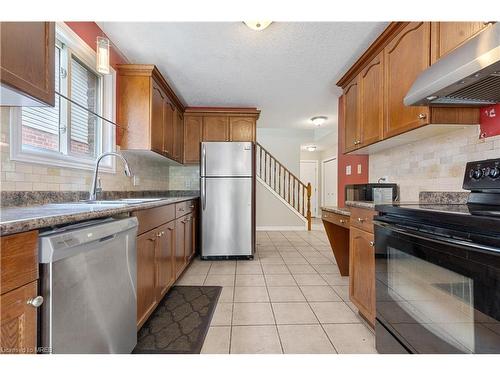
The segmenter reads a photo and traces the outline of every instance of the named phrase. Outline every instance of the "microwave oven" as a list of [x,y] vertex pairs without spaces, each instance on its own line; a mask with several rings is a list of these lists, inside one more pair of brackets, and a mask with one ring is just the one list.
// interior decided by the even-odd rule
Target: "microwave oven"
[[351,184],[345,186],[345,201],[372,201],[378,203],[390,202],[399,200],[398,184],[388,183],[369,183],[365,184]]

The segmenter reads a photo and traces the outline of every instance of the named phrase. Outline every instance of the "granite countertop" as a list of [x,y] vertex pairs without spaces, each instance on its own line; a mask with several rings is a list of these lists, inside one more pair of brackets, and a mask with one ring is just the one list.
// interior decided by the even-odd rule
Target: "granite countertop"
[[348,208],[344,208],[335,206],[323,206],[325,207],[321,207],[321,210],[338,214],[346,216],[350,216],[351,214],[350,210]]
[[[345,205],[349,207],[361,208],[366,209],[374,209],[376,204],[374,201],[345,201]],[[387,202],[387,204],[391,204],[391,202]]]
[[92,219],[108,217],[140,210],[152,208],[198,198],[198,194],[189,196],[175,197],[166,197],[159,200],[132,204],[128,203],[118,204],[84,204],[76,202],[60,203],[53,203],[19,207],[20,206],[4,207],[0,208],[0,232],[2,236],[26,231]]

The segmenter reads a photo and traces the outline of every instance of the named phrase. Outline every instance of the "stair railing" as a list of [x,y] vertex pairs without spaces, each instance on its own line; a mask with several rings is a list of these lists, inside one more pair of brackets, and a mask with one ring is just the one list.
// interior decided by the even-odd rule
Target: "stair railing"
[[305,184],[261,145],[256,142],[256,175],[263,181],[275,192],[289,204],[295,210],[307,220],[309,232],[312,226],[311,207],[311,197],[312,191],[310,182]]

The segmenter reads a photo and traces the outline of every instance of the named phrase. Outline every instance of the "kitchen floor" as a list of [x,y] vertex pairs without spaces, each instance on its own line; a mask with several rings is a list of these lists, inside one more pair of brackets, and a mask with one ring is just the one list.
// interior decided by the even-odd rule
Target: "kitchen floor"
[[276,232],[257,232],[257,251],[254,260],[222,261],[208,261],[194,260],[176,285],[218,285],[224,286],[201,353],[250,353],[263,354],[267,353],[306,354],[335,353],[376,353],[374,335],[359,316],[355,307],[348,299],[348,278],[340,275],[324,231],[314,230],[310,232],[300,231]]

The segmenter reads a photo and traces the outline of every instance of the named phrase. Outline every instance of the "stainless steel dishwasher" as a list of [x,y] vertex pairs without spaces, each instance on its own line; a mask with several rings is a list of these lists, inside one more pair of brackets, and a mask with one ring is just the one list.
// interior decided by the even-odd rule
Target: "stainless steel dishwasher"
[[40,265],[41,293],[45,301],[41,310],[40,344],[43,352],[58,353],[131,353],[136,344],[136,250],[137,218],[133,218],[96,220],[59,228],[40,235],[39,259]]

